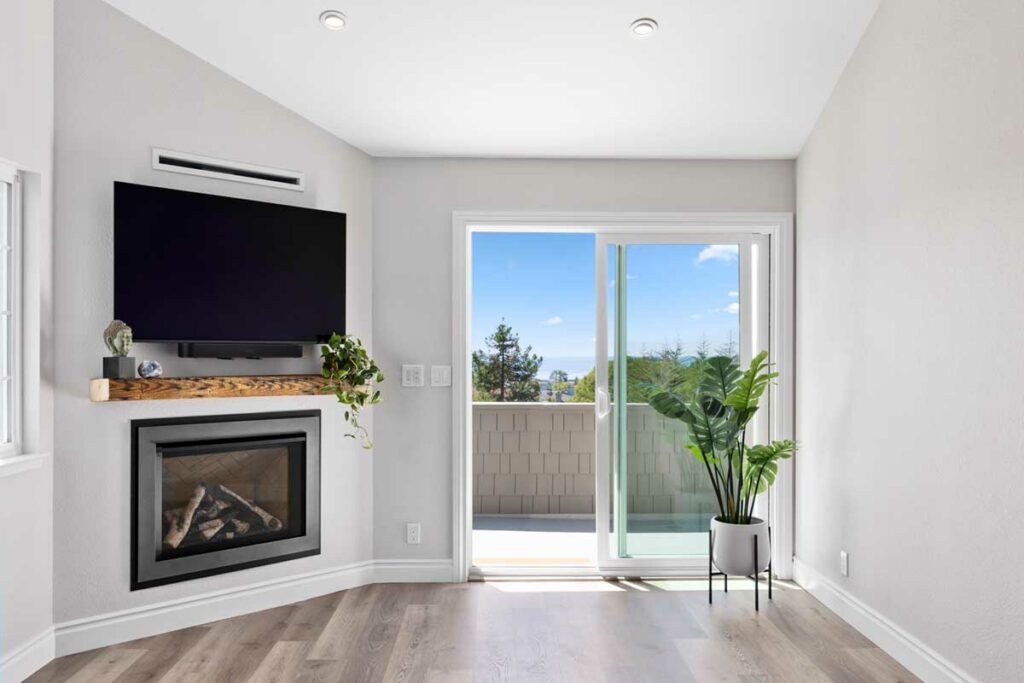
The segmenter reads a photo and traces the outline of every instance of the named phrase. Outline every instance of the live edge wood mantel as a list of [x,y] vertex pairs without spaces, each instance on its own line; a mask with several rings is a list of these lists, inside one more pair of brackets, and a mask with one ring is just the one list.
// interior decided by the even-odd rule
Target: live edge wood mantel
[[175,377],[120,379],[93,379],[90,383],[90,399],[95,402],[177,399],[315,395],[323,394],[326,380],[318,375],[255,375],[247,376]]

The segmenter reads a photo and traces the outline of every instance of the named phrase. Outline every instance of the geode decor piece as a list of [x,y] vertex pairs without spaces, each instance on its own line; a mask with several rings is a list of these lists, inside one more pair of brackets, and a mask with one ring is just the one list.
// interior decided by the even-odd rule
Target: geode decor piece
[[163,369],[160,363],[154,360],[143,360],[137,368],[139,376],[143,378],[154,378],[161,377],[163,373]]

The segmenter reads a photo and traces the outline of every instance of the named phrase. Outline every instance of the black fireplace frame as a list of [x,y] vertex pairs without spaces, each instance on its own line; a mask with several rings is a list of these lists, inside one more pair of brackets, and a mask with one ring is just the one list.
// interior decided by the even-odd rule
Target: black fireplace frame
[[[132,591],[220,574],[320,554],[320,440],[321,410],[194,416],[131,420],[131,516],[130,587]],[[178,448],[184,443],[242,439],[249,441],[298,434],[304,435],[305,447],[304,469],[305,494],[304,535],[237,546],[205,553],[173,557],[162,566],[156,556],[157,550],[152,534],[140,534],[140,524],[144,522],[151,527],[156,523],[152,500],[144,511],[139,489],[144,480],[152,483],[159,458],[157,451],[167,427],[179,427],[184,425],[195,426],[194,433],[170,442]],[[194,569],[167,573],[171,562],[176,566],[193,565]]]

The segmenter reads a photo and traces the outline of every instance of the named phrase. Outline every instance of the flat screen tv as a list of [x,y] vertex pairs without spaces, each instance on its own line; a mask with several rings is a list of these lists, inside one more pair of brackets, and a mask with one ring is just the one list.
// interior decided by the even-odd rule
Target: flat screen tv
[[[114,182],[114,316],[132,327],[136,341],[195,343],[301,344],[322,341],[333,332],[345,333],[346,215],[340,213],[126,183]],[[227,355],[262,355],[255,351]]]

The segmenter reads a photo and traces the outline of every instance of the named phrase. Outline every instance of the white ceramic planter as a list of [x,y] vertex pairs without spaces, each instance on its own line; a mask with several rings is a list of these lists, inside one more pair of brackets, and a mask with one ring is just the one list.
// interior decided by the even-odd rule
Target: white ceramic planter
[[[712,548],[712,559],[716,568],[728,575],[748,576],[767,570],[770,560],[770,548],[768,526],[766,522],[758,518],[751,518],[751,524],[738,525],[722,522],[716,517],[711,520]],[[757,541],[757,567],[754,561],[754,539],[756,535]]]

